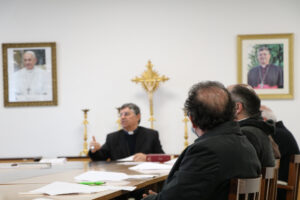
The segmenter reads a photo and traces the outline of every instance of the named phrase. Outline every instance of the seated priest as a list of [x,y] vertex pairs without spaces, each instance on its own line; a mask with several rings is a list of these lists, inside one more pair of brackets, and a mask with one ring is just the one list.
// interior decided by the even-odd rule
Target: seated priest
[[88,154],[90,158],[94,161],[106,160],[108,159],[115,160],[123,158],[134,155],[133,160],[136,161],[146,161],[146,154],[160,153],[164,153],[159,138],[158,131],[139,126],[141,116],[139,107],[132,103],[128,103],[123,105],[119,108],[121,124],[123,129],[109,134],[107,136],[105,144],[101,145],[96,140],[94,136],[90,144],[90,149]]

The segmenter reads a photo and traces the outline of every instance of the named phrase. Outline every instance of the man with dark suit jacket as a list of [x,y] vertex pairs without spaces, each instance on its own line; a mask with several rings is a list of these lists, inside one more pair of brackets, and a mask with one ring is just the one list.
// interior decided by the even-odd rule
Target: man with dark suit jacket
[[88,154],[93,161],[104,160],[110,159],[115,160],[123,158],[134,155],[134,161],[146,161],[146,154],[153,153],[164,153],[164,152],[160,143],[158,132],[154,130],[139,126],[138,125],[140,121],[141,116],[139,107],[132,103],[128,103],[123,105],[119,108],[120,114],[121,124],[124,129],[108,134],[107,136],[105,144],[101,146],[96,140],[94,136],[92,141],[90,144],[90,150]]
[[248,139],[254,147],[260,160],[262,167],[271,167],[275,166],[275,158],[279,158],[280,155],[277,144],[273,140],[272,136],[274,133],[274,125],[263,121],[260,113],[260,109],[261,101],[260,99],[251,86],[244,84],[236,84],[228,87],[230,93],[236,105],[236,111],[235,120],[238,121],[240,127],[242,132]]
[[234,114],[234,104],[229,93],[221,83],[209,81],[207,82],[201,82],[193,86],[189,92],[189,96],[185,103],[185,108],[192,123],[194,132],[198,137],[193,144],[187,147],[177,160],[170,173],[161,192],[157,194],[151,191],[143,196],[145,200],[173,200],[177,199],[184,200],[227,200],[228,198],[230,179],[239,177],[242,178],[253,178],[259,176],[261,169],[259,161],[254,148],[247,139],[241,132],[237,122],[233,122]]

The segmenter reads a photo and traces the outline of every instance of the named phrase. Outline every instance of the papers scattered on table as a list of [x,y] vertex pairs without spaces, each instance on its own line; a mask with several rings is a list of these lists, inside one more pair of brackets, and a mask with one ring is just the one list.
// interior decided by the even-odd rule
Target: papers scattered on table
[[49,184],[38,189],[23,193],[21,194],[47,194],[53,196],[53,195],[72,194],[83,193],[87,194],[104,191],[109,190],[123,190],[132,191],[137,187],[131,186],[91,186],[74,183],[62,182],[54,182],[50,184]]
[[100,181],[121,181],[127,179],[143,179],[152,178],[156,176],[154,175],[128,175],[124,173],[109,172],[97,171],[90,171],[83,173],[73,178],[78,182],[85,181],[93,182]]
[[65,164],[67,160],[65,159],[67,158],[43,158],[38,162],[43,163],[51,163],[53,165],[60,165]]
[[116,161],[122,162],[135,161],[133,159],[134,155],[121,159],[119,159]]
[[159,163],[148,162],[146,163],[142,163],[138,165],[131,167],[128,169],[135,170],[170,170],[172,167],[172,165],[161,164]]

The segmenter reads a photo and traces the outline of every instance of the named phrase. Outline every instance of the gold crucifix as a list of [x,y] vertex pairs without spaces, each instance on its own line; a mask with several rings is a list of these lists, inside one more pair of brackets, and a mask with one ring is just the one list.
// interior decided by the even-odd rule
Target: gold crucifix
[[159,76],[159,74],[155,71],[152,70],[153,66],[150,60],[149,60],[147,66],[146,64],[147,70],[145,70],[141,76],[142,77],[135,77],[132,81],[138,84],[139,83],[141,83],[143,88],[145,89],[148,95],[150,106],[150,116],[149,121],[151,122],[151,126],[152,130],[154,128],[153,123],[155,120],[153,114],[153,94],[155,90],[159,87],[159,83],[162,82],[169,80],[169,78],[164,76]]

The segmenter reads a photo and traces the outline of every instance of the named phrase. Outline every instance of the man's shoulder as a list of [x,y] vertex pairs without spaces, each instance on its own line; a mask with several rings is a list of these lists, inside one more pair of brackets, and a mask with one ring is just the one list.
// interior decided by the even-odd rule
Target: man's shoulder
[[261,137],[267,137],[267,134],[261,129],[255,126],[249,125],[245,125],[247,126],[242,126],[241,129],[242,133],[246,135],[249,134],[256,135],[254,136]]
[[123,133],[124,131],[125,130],[121,129],[113,132],[108,133],[107,136],[108,137],[115,137]]
[[280,67],[274,64],[269,64],[268,66],[272,68],[280,68]]
[[35,66],[34,71],[34,73],[38,74],[43,75],[47,74],[47,72],[44,68],[43,70],[40,66]]
[[24,74],[26,69],[24,68],[22,68],[16,71],[15,72],[14,74],[17,75],[23,75]]
[[293,135],[290,130],[289,130],[285,127],[281,121],[279,122],[277,122],[276,125],[275,133],[274,138],[279,138],[281,140],[294,140],[296,141]]
[[282,71],[282,68],[276,65],[272,64],[269,65],[270,70]]
[[258,129],[269,134],[269,132],[273,132],[275,127],[274,124],[274,123],[265,122],[260,116],[253,116],[246,119],[239,121],[239,124],[241,128],[241,130],[250,129]]
[[[242,132],[247,138],[254,147],[260,149],[267,149],[271,150],[272,149],[272,145],[270,139],[266,133],[262,130],[259,128],[252,126],[246,126],[242,128],[241,127]],[[266,151],[265,154],[268,154]]]
[[[191,145],[190,146],[189,153],[206,152],[206,154],[214,155],[216,156],[233,154],[236,150],[236,148],[247,149],[249,149],[247,151],[252,148],[251,144],[248,140],[245,135],[237,134],[226,134],[222,135],[223,134],[213,137],[208,137],[202,140],[195,141],[195,143]],[[241,153],[245,151],[247,150],[243,150]],[[222,141],[221,143],[218,141]]]
[[249,70],[249,73],[257,72],[259,70],[260,66],[256,66],[252,68]]
[[141,126],[139,126],[138,129],[139,132],[146,133],[156,133],[159,132],[153,129],[148,128]]

